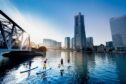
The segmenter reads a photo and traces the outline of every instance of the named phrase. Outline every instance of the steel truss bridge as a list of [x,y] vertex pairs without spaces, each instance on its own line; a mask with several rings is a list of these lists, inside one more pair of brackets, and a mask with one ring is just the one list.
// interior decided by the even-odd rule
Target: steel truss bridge
[[22,28],[15,22],[3,12],[0,10],[0,48],[4,48],[12,51],[14,50],[27,51],[31,50],[30,47],[30,35]]

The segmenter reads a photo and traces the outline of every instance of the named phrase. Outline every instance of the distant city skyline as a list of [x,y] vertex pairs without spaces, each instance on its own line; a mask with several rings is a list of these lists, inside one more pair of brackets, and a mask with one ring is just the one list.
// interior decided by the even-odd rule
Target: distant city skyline
[[0,9],[4,11],[7,14],[13,19],[23,28],[31,35],[31,39],[36,42],[38,43],[42,43],[42,39],[44,38],[55,39],[58,41],[64,42],[64,38],[68,36],[69,37],[73,37],[74,35],[74,16],[80,12],[83,14],[84,14],[85,20],[85,24],[86,36],[89,37],[93,37],[94,41],[94,45],[104,44],[107,42],[105,41],[110,41],[112,40],[110,26],[109,21],[111,17],[126,15],[126,1],[124,0],[68,0],[43,0],[0,0]]

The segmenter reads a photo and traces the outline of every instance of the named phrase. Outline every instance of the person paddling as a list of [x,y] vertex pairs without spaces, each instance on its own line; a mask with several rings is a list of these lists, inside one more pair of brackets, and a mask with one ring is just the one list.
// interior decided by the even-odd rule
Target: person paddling
[[43,69],[46,69],[47,58],[45,61],[44,59]]
[[60,63],[61,61],[60,73],[60,75],[63,76],[64,71],[64,67],[63,69],[64,65],[63,59],[62,57]]
[[63,67],[63,58],[61,58],[61,64]]

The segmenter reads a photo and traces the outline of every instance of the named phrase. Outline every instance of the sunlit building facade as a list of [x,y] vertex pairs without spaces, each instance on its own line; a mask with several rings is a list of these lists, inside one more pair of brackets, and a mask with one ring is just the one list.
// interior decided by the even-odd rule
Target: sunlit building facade
[[54,40],[50,39],[43,39],[43,45],[50,49],[61,49],[61,42],[58,42]]
[[75,23],[74,36],[75,49],[78,50],[86,49],[86,39],[85,28],[84,21],[84,17],[80,12],[79,14],[75,16]]
[[118,17],[114,17],[110,19],[110,24],[112,36],[113,44],[116,49],[121,50],[126,50],[126,15],[124,16]]

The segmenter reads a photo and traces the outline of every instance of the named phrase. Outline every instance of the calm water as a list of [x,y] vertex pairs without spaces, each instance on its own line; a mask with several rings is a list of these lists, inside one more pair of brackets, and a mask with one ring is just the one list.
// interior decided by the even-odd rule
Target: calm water
[[[32,59],[31,60],[33,61],[30,67],[31,69],[37,66],[39,67],[35,69],[28,72],[22,73],[19,72],[29,69],[29,61],[24,62],[21,64],[20,64],[6,72],[6,74],[5,75],[0,77],[0,82],[3,84],[82,84],[86,83],[91,84],[117,84],[124,83],[126,84],[126,66],[125,68],[126,60],[126,54],[113,54],[95,53],[90,54],[92,53],[75,52],[71,52],[55,51],[48,51],[46,57],[40,57],[42,56],[35,57]],[[47,64],[47,69],[45,73],[46,73],[46,77],[43,77],[43,74],[36,75],[36,72],[43,71],[43,62],[46,58],[48,59]],[[60,60],[62,57],[64,60],[64,66],[63,66],[59,68]],[[61,72],[61,68],[65,70]],[[1,56],[0,59],[3,59]]]

